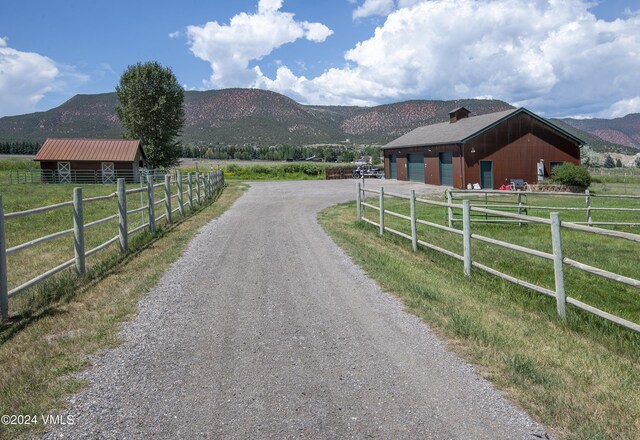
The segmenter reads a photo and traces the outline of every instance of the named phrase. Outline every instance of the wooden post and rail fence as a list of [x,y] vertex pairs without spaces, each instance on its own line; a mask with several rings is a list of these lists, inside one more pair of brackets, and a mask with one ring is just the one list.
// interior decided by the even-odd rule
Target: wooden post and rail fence
[[[201,173],[196,172],[194,177],[190,172],[184,179],[179,170],[173,183],[170,175],[166,174],[162,183],[154,184],[152,177],[147,179],[147,184],[136,188],[127,189],[124,177],[117,180],[117,190],[112,194],[88,198],[82,198],[82,188],[73,188],[73,199],[69,201],[12,213],[4,213],[2,197],[0,194],[0,320],[7,321],[9,314],[9,298],[31,287],[71,266],[75,266],[76,272],[80,276],[86,273],[86,258],[104,249],[113,243],[118,242],[120,251],[127,252],[129,248],[128,240],[131,235],[144,229],[154,232],[157,228],[158,222],[165,218],[167,224],[173,224],[176,212],[182,217],[186,216],[184,201],[184,194],[188,196],[188,208],[191,212],[206,201],[214,198],[224,185],[224,172],[220,170],[215,172]],[[15,253],[55,239],[73,235],[74,257],[16,287],[9,290],[7,257]],[[73,227],[41,237],[7,248],[5,222],[14,219],[68,207],[72,207]],[[91,227],[118,219],[118,234],[105,242],[89,250],[85,249],[84,232]],[[117,199],[116,214],[88,223],[84,222],[83,210],[87,203]],[[127,197],[145,191],[147,195],[146,203],[138,208],[127,210]],[[128,215],[147,212],[147,219],[146,223],[143,216],[142,224],[132,229],[128,225]],[[164,197],[156,202],[154,193],[157,188],[163,188]],[[156,218],[156,206],[164,204],[164,213]],[[177,207],[173,208],[172,199],[177,199]],[[187,181],[187,188],[184,192],[183,181]],[[195,179],[195,195],[193,181]],[[177,190],[173,194],[173,186]]]
[[[567,311],[567,303],[626,328],[640,333],[640,325],[591,306],[565,294],[564,267],[569,266],[594,275],[640,289],[640,280],[618,274],[582,263],[563,256],[561,233],[562,228],[636,242],[640,242],[640,235],[627,232],[611,230],[572,222],[561,221],[558,212],[552,212],[549,219],[473,206],[469,200],[463,200],[461,204],[417,198],[413,189],[408,196],[386,192],[383,187],[378,190],[363,189],[358,181],[356,187],[356,215],[358,221],[363,221],[378,227],[380,236],[388,232],[410,240],[414,251],[420,246],[442,253],[463,262],[463,268],[465,276],[472,277],[472,268],[480,269],[498,277],[556,299],[557,314],[565,319]],[[553,261],[555,289],[552,290],[506,274],[473,260],[472,255],[472,239],[540,258]],[[515,221],[548,225],[550,227],[553,253],[545,252],[472,233],[471,212],[478,212]],[[463,256],[420,239],[417,234],[417,224],[463,236]],[[446,226],[417,218],[415,206],[416,202],[446,208],[450,225]],[[410,216],[405,215],[385,209],[384,196],[408,200],[410,205]],[[410,222],[410,234],[393,229],[385,225],[384,217],[387,215]],[[462,210],[463,230],[452,228],[453,210]],[[379,199],[379,207],[365,201],[366,193],[377,194]],[[365,217],[365,207],[379,212],[377,221]]]
[[[571,223],[592,226],[630,226],[635,227],[640,226],[640,222],[626,222],[594,221],[593,217],[594,213],[605,212],[640,213],[640,204],[638,208],[606,207],[594,207],[592,201],[598,199],[608,200],[615,199],[634,199],[640,202],[640,196],[636,195],[595,194],[587,190],[583,193],[558,192],[495,190],[468,190],[446,189],[447,202],[451,204],[456,200],[456,195],[460,195],[465,198],[476,196],[484,197],[483,207],[515,212],[519,214],[525,213],[530,210],[565,211],[585,211],[585,222],[577,221]],[[584,207],[548,206],[532,205],[524,202],[522,198],[548,196],[578,199],[584,197]],[[513,219],[497,219],[493,216],[485,214],[483,219],[471,219],[472,222],[501,223],[517,223],[521,225],[524,221]],[[463,220],[453,215],[453,208],[448,208],[448,226],[452,228],[454,223]],[[516,196],[516,201],[505,200],[509,196]],[[482,199],[474,199],[474,201],[482,202]],[[490,196],[497,196],[490,201]],[[459,196],[457,200],[463,200]]]

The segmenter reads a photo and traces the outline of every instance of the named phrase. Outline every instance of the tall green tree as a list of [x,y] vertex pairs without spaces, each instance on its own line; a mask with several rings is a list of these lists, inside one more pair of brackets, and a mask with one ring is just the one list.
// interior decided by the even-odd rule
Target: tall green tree
[[608,154],[607,155],[604,162],[604,167],[607,168],[615,168],[615,162],[612,157]]
[[120,103],[116,106],[117,115],[125,128],[127,137],[141,140],[148,161],[152,167],[168,167],[177,164],[181,149],[176,140],[180,133],[184,124],[184,91],[170,68],[161,66],[158,62],[153,61],[129,66],[121,76],[119,84],[115,89]]

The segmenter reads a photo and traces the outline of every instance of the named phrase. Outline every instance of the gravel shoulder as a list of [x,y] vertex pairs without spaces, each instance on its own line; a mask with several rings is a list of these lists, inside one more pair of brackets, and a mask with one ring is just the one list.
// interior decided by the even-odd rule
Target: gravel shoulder
[[[253,182],[249,191],[224,215],[205,226],[160,282],[140,304],[137,318],[123,327],[124,344],[97,357],[92,368],[82,374],[91,386],[71,398],[66,414],[74,415],[75,425],[57,426],[42,438],[158,438],[341,438],[530,439],[543,437],[546,430],[508,402],[488,382],[475,374],[473,368],[456,357],[418,318],[407,313],[396,299],[384,292],[333,243],[316,222],[317,212],[327,206],[356,198],[354,181]],[[385,190],[406,193],[411,183],[384,182]],[[442,188],[416,185],[422,195]],[[366,181],[369,187],[379,186],[379,181]]]

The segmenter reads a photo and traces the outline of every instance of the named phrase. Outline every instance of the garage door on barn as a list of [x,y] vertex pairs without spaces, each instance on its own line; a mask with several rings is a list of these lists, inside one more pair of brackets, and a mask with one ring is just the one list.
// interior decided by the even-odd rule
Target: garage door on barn
[[440,185],[453,186],[453,171],[452,152],[440,152],[439,155],[439,161]]
[[424,153],[418,153],[414,154],[407,154],[407,163],[408,179],[411,181],[421,182],[425,183],[424,157]]
[[389,154],[389,175],[390,179],[397,179],[397,165],[396,156],[395,154],[391,154],[390,156]]

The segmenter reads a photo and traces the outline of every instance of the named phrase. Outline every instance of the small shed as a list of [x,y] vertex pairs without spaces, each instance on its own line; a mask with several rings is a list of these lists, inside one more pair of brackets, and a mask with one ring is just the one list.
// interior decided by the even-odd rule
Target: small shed
[[524,108],[515,109],[470,117],[470,111],[461,106],[449,113],[449,122],[420,127],[394,140],[383,147],[386,178],[421,182],[463,188],[477,183],[484,189],[494,189],[514,179],[535,183],[551,175],[553,166],[568,162],[580,165],[580,148],[585,142],[547,120]]
[[42,172],[43,180],[60,183],[80,182],[85,183],[114,183],[117,178],[124,178],[130,181],[139,181],[139,170],[147,165],[145,155],[139,140],[111,139],[60,139],[48,138],[33,159],[39,161]]

